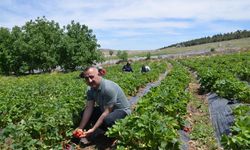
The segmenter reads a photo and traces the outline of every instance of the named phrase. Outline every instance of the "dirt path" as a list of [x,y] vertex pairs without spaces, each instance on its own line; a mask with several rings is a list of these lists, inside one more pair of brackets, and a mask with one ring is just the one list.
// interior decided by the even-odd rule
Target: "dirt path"
[[214,130],[211,122],[209,113],[207,95],[205,94],[200,94],[199,91],[200,85],[196,79],[194,74],[191,75],[193,75],[193,79],[190,84],[189,82],[189,86],[188,88],[192,95],[192,98],[188,104],[187,109],[188,115],[186,116],[187,122],[188,120],[188,125],[187,125],[190,130],[189,135],[190,139],[188,142],[188,150],[212,150],[210,149],[222,150],[218,146],[217,142],[216,142]]

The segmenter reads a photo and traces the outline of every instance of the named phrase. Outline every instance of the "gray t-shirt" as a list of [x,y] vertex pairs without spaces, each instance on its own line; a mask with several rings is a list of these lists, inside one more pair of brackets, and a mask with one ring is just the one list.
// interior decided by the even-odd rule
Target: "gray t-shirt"
[[89,101],[94,100],[99,107],[100,107],[103,112],[104,110],[104,106],[113,106],[113,110],[118,109],[123,110],[128,114],[132,113],[131,112],[130,106],[128,101],[123,91],[119,85],[112,81],[102,78],[101,81],[100,85],[98,89],[90,88],[88,89],[87,94],[87,100]]

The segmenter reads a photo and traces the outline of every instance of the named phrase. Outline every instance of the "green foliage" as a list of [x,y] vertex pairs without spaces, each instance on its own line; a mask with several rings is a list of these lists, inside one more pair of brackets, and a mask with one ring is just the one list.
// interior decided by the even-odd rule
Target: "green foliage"
[[167,77],[163,80],[159,86],[154,88],[147,94],[141,98],[139,102],[138,102],[134,111],[131,115],[117,122],[107,133],[108,136],[118,138],[118,148],[122,149],[126,148],[131,149],[163,149],[161,150],[170,149],[179,149],[179,144],[177,130],[182,128],[184,122],[183,117],[186,113],[187,103],[189,99],[189,94],[184,90],[190,81],[190,78],[187,71],[176,63],[172,62],[174,67]]
[[115,51],[109,50],[109,55],[112,56],[114,52]]
[[80,23],[76,23],[72,20],[71,24],[66,26],[65,28],[66,32],[63,37],[61,43],[60,51],[58,52],[59,54],[59,65],[63,66],[64,69],[69,70],[75,70],[77,66],[81,66],[85,65],[86,66],[91,64],[95,61],[99,62],[103,60],[101,52],[97,50],[99,46],[95,37],[96,36],[92,34],[92,30],[88,29],[89,28],[85,25],[80,25]]
[[221,96],[226,98],[230,100],[234,100],[235,99],[247,102],[248,103],[250,103],[250,92],[249,88],[244,84],[246,83],[241,82],[238,80],[234,78],[230,79],[231,78],[224,79],[226,78],[220,80],[216,80],[215,84],[213,86],[212,90],[214,91]]
[[250,123],[250,115],[249,117],[250,111],[250,107],[246,105],[242,105],[244,106],[239,106],[234,109],[234,114],[236,118],[234,125],[231,128],[231,134],[229,135],[223,135],[221,141],[225,149],[230,149],[234,150],[243,149],[248,149],[250,146],[250,127],[249,129]]
[[34,73],[35,71],[49,72],[59,66],[63,67],[63,69],[72,71],[76,69],[76,67],[89,65],[95,62],[100,62],[104,60],[101,52],[97,49],[99,46],[96,39],[95,35],[93,35],[92,30],[87,28],[87,26],[76,23],[73,21],[63,29],[60,28],[59,24],[54,21],[48,21],[45,17],[39,18],[26,22],[24,26],[20,27],[16,26],[10,30],[6,28],[0,28],[0,73],[6,75],[13,74],[18,75],[28,73]]
[[[66,73],[68,74],[58,73],[35,75],[31,75],[19,77],[12,77],[0,76],[0,130],[1,128],[0,137],[0,149],[61,149],[61,142],[69,140],[72,135],[72,131],[79,125],[80,117],[79,113],[83,110],[85,103],[84,103],[86,87],[82,79],[78,78],[79,72]],[[107,74],[105,78],[113,79],[125,89],[126,95],[133,93],[133,94],[137,93],[139,88],[145,85],[152,80],[157,80],[159,74],[165,71],[165,67],[163,62],[159,63],[149,63],[150,65],[155,66],[155,71],[147,75],[141,74],[139,71],[141,64],[134,64],[136,72],[135,75],[127,76],[130,74],[122,74],[117,73],[117,66],[107,68]],[[130,80],[136,81],[130,84]],[[137,78],[141,78],[138,82]]]
[[0,125],[1,130],[0,137],[0,149],[5,149],[10,146],[14,149],[24,148],[31,149],[35,147],[38,149],[48,149],[52,148],[57,149],[61,147],[60,142],[71,137],[71,135],[67,133],[72,131],[79,122],[76,125],[77,120],[76,113],[79,117],[79,112],[84,108],[83,92],[86,88],[83,83],[83,81],[75,77],[80,73],[75,72],[70,74],[51,74],[27,76],[18,78],[14,77],[0,77],[0,115],[1,113]]
[[[250,52],[241,53],[226,55],[210,57],[204,57],[193,59],[195,58],[180,61],[190,67],[197,72],[202,88],[206,90],[206,92],[215,92],[220,96],[226,98],[230,100],[238,100],[245,103],[250,103],[250,91],[249,84],[245,81],[248,81],[249,73],[249,69]],[[234,149],[232,150],[241,149],[248,149],[250,146],[250,132],[249,128],[250,124],[249,110],[249,105],[246,105],[238,107],[234,110],[235,120],[234,124],[231,128],[231,135],[222,135],[221,142],[225,149]]]
[[176,125],[177,126],[176,122],[173,118],[166,116],[166,117],[159,114],[158,115],[158,111],[152,112],[146,111],[145,113],[138,115],[137,114],[131,115],[126,118],[119,121],[109,130],[108,134],[109,136],[118,137],[119,141],[119,146],[121,146],[125,147],[129,149],[161,149],[163,150],[167,148],[168,149],[178,149],[179,144],[178,142],[177,135],[177,131],[174,129]]
[[0,31],[0,73],[9,74],[9,73],[11,69],[11,61],[12,57],[9,50],[10,49],[12,44],[11,43],[11,36],[10,31],[6,28],[2,28],[1,26]]
[[151,53],[149,51],[146,56],[146,60],[149,60],[151,57]]
[[166,68],[166,64],[163,62],[149,62],[148,64],[151,68],[154,71],[151,71],[146,74],[142,74],[140,71],[143,62],[137,62],[132,64],[132,67],[134,71],[133,73],[124,73],[121,68],[123,64],[121,64],[113,66],[106,68],[108,73],[108,74],[104,77],[109,78],[116,82],[121,86],[124,91],[126,95],[133,96],[136,94],[140,87],[143,87],[149,82],[157,80],[160,74],[164,72]]
[[129,60],[128,59],[128,53],[125,51],[120,51],[120,49],[117,53],[117,57],[122,60],[125,61]]
[[24,62],[29,65],[27,66],[29,67],[27,71],[33,72],[36,69],[41,69],[45,71],[50,71],[50,70],[55,68],[58,63],[56,59],[57,57],[56,55],[58,46],[61,39],[62,31],[59,26],[59,24],[54,22],[55,21],[48,21],[45,17],[41,18],[38,17],[35,21],[31,20],[27,22],[26,23],[22,28],[23,28],[24,32],[23,42],[26,43],[23,47],[17,49],[23,50],[22,51],[21,55],[25,55]]
[[215,48],[211,48],[210,51],[213,52],[215,51]]
[[[250,68],[244,67],[242,67],[244,68],[238,71],[238,75],[241,80],[246,80],[244,81],[250,82]],[[245,64],[246,66],[250,65],[250,62]]]
[[199,57],[201,58],[182,60],[181,62],[188,66],[192,69],[196,71],[199,78],[201,85],[201,90],[204,92],[211,92],[211,91],[216,93],[220,96],[226,98],[230,100],[239,100],[243,102],[249,103],[250,97],[250,89],[247,82],[249,74],[249,63],[250,55],[249,51],[244,53],[239,53],[235,54],[218,56],[210,57]]
[[[217,42],[230,40],[234,39],[238,39],[243,38],[250,37],[250,31],[244,30],[236,30],[238,31],[222,34],[217,34],[210,37],[210,36],[197,39],[195,39],[188,41],[175,44],[168,46],[169,47],[177,47],[179,45],[185,46],[185,47],[189,46],[202,44],[206,43]],[[165,48],[164,46],[162,49]]]

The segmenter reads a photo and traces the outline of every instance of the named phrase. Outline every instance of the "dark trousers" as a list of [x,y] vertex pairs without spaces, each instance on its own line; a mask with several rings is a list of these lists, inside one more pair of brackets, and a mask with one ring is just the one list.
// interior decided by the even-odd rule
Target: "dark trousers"
[[[115,120],[116,121],[120,119],[125,118],[125,117],[127,114],[125,111],[121,110],[116,110],[112,111],[106,118],[105,117],[102,124],[99,128],[103,130],[103,131],[107,131],[108,128],[115,124]],[[98,120],[102,113],[101,109],[98,107],[94,107],[94,109],[90,118],[88,122],[85,127],[86,131],[87,130],[93,127],[97,120]],[[72,142],[76,144],[79,144],[80,140],[80,138],[72,137],[71,139],[71,143]],[[81,117],[83,116],[84,110],[81,113]]]
[[[110,127],[116,123],[114,122],[125,117],[128,114],[123,110],[114,110],[105,117],[102,124],[99,128],[105,131]],[[90,118],[90,119],[87,124],[85,128],[88,129],[92,128],[99,118],[101,116],[102,112],[100,108],[101,107],[94,107],[94,109]],[[83,115],[84,110],[82,113],[82,117]]]

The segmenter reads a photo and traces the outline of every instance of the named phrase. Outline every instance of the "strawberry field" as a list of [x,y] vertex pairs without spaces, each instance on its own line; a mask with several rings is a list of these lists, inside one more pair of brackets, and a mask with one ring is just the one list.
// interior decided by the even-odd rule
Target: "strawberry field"
[[[250,90],[249,82],[250,76],[250,52],[244,52],[227,55],[209,56],[202,56],[190,59],[184,59],[153,61],[146,62],[153,70],[147,73],[141,73],[140,68],[144,62],[134,62],[132,66],[135,72],[131,73],[123,73],[121,70],[122,64],[109,66],[105,67],[107,71],[105,78],[110,79],[118,83],[122,88],[128,97],[136,95],[141,88],[145,87],[147,83],[158,80],[159,76],[167,71],[167,76],[162,80],[160,85],[151,89],[147,94],[140,98],[132,114],[124,119],[116,123],[108,132],[108,136],[118,138],[117,149],[180,149],[182,143],[179,139],[178,130],[182,130],[185,125],[185,120],[187,113],[186,106],[191,99],[191,95],[187,89],[191,79],[189,70],[196,73],[203,92],[213,92],[229,100],[238,100],[243,105],[234,109],[235,118],[235,122],[232,126],[230,135],[223,135],[222,142],[222,146],[228,149],[238,147],[244,149],[250,146],[250,130],[249,132],[250,120],[249,116]],[[48,74],[30,75],[19,77],[12,77],[0,76],[0,149],[62,149],[62,142],[70,139],[72,132],[78,124],[80,111],[84,108],[86,86],[83,80],[78,77],[80,72],[75,72],[71,73],[54,73]]]

